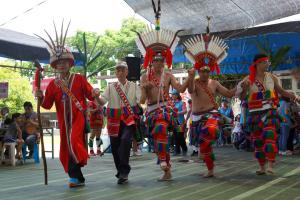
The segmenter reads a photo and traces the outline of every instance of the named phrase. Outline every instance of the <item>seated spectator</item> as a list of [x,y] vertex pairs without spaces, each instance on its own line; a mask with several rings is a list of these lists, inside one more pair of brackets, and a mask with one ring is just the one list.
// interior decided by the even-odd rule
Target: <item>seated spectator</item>
[[37,114],[33,111],[33,107],[31,103],[32,102],[25,102],[23,106],[25,111],[25,112],[22,116],[22,120],[23,124],[22,125],[22,129],[23,139],[28,147],[29,151],[29,156],[27,156],[27,159],[31,159],[33,156],[34,144],[39,142],[40,137],[39,133],[38,128]]
[[8,129],[6,132],[2,142],[4,143],[7,142],[15,142],[17,145],[17,149],[16,158],[18,159],[22,159],[22,146],[24,142],[24,141],[22,138],[22,132],[19,126],[21,113],[15,113],[12,115],[12,119],[7,121],[8,125]]
[[[1,117],[1,128],[7,128],[8,126],[11,121],[11,119],[9,117],[9,108],[7,107],[3,107],[3,109],[2,107],[0,111]],[[5,133],[5,130],[1,130],[0,133],[0,154],[2,150],[2,141],[4,137]]]
[[2,120],[4,121],[6,119],[10,117],[8,117],[9,115],[9,108],[7,107],[3,107],[0,112]]

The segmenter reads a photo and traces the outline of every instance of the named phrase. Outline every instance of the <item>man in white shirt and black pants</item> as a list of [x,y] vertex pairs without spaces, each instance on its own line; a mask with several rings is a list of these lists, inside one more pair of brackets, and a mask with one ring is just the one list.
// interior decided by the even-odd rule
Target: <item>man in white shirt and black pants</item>
[[100,100],[102,104],[108,103],[107,108],[107,128],[110,139],[113,157],[117,171],[116,177],[118,178],[118,184],[128,183],[128,175],[131,169],[129,162],[130,152],[133,135],[136,131],[136,122],[135,122],[138,118],[139,107],[138,104],[140,100],[140,89],[136,83],[127,80],[128,71],[128,67],[126,63],[122,61],[116,64],[116,77],[118,78],[118,82],[110,84],[106,89],[103,94]]

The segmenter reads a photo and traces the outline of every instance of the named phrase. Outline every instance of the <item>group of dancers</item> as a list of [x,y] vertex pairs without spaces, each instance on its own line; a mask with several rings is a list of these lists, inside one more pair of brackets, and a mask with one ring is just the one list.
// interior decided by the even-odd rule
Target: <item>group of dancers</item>
[[[114,162],[117,171],[116,176],[118,184],[128,183],[128,178],[131,168],[129,164],[130,151],[133,135],[137,128],[140,112],[139,104],[146,104],[146,124],[154,140],[154,146],[162,173],[158,181],[168,181],[172,179],[169,145],[169,132],[181,126],[178,122],[178,111],[169,95],[170,88],[176,89],[181,94],[187,89],[191,96],[192,102],[191,126],[192,144],[199,147],[199,154],[205,163],[207,168],[206,178],[214,177],[214,164],[215,156],[213,152],[213,144],[218,136],[220,116],[215,98],[217,94],[230,98],[235,96],[247,101],[248,110],[247,117],[247,127],[252,137],[255,148],[255,156],[258,160],[259,168],[256,174],[261,175],[268,173],[273,173],[273,165],[277,151],[276,143],[278,126],[281,119],[276,109],[278,102],[278,93],[295,101],[300,101],[299,97],[282,89],[276,77],[267,71],[270,64],[268,56],[262,54],[256,55],[250,68],[250,73],[234,89],[228,89],[217,81],[210,78],[210,73],[215,71],[220,74],[219,63],[226,58],[228,47],[220,37],[212,37],[209,32],[202,35],[191,38],[184,42],[186,57],[193,63],[194,67],[188,71],[188,78],[181,85],[170,71],[165,70],[165,66],[172,67],[172,54],[180,39],[177,34],[159,27],[159,19],[157,19],[156,27],[148,29],[143,33],[138,33],[136,43],[144,57],[144,67],[147,72],[140,77],[140,86],[136,83],[127,80],[128,70],[127,62],[119,61],[115,67],[115,73],[118,81],[109,85],[101,95],[99,90],[93,88],[82,75],[70,73],[71,69],[74,65],[74,58],[71,52],[65,45],[65,38],[56,38],[56,42],[49,36],[50,42],[43,39],[48,45],[51,57],[50,64],[59,75],[47,86],[45,94],[38,90],[35,95],[41,99],[43,109],[50,109],[55,103],[60,130],[60,159],[65,171],[69,176],[69,187],[83,186],[86,182],[81,169],[87,162],[89,156],[85,146],[86,108],[86,98],[97,103],[91,107],[102,106],[106,104],[107,128],[110,140]],[[94,131],[91,141],[95,134],[98,141],[97,145],[101,144],[98,132]],[[103,124],[93,124],[95,128]],[[62,37],[68,35],[61,33]]]

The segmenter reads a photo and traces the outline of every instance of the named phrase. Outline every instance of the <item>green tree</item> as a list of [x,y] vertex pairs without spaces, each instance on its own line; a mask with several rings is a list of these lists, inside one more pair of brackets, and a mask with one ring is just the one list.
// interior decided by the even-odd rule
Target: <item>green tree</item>
[[9,86],[8,93],[8,98],[6,99],[0,99],[0,107],[4,107],[5,106],[9,107],[10,111],[10,113],[19,112],[23,112],[23,104],[25,101],[29,101],[33,103],[33,104],[35,108],[35,103],[34,96],[32,92],[32,87],[30,84],[29,80],[26,78],[21,76],[19,71],[16,71],[12,69],[5,69],[1,68],[0,71],[0,82],[8,82]]
[[[86,49],[86,56],[92,58],[96,52],[101,52],[101,56],[98,57],[96,61],[89,65],[87,72],[92,73],[100,67],[105,66],[105,67],[102,71],[110,69],[114,66],[117,59],[122,59],[129,54],[133,54],[139,57],[139,52],[135,44],[135,39],[137,36],[134,31],[140,31],[145,28],[145,24],[141,21],[133,18],[128,18],[123,20],[122,24],[121,29],[117,31],[113,30],[107,30],[101,35],[97,35],[97,33],[78,31],[75,36],[68,38],[68,44],[73,47],[80,49]],[[79,68],[74,68],[75,71],[83,73],[83,67]],[[85,36],[86,44],[82,41]]]
[[260,52],[269,56],[271,64],[270,71],[272,72],[278,68],[281,64],[283,64],[288,53],[292,47],[287,45],[280,47],[277,51],[273,51],[272,46],[269,41],[268,41],[265,37],[263,41],[255,41],[257,47]]

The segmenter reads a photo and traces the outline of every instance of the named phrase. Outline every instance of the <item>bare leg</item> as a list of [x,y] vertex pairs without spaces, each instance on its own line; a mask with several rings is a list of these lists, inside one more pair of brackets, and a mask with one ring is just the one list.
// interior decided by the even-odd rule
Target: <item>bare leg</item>
[[96,130],[95,131],[96,139],[97,151],[97,155],[103,156],[102,155],[104,154],[101,152],[101,148],[102,142],[100,135],[101,137],[101,130],[103,129],[100,128]]
[[94,131],[96,130],[92,129],[89,139],[89,142],[88,142],[90,150],[90,154],[91,156],[95,156],[94,150],[93,149],[93,145],[95,136],[95,132]]
[[267,172],[271,174],[274,174],[273,170],[273,166],[274,162],[272,161],[268,161],[268,165]]
[[259,164],[259,170],[257,171],[256,172],[257,175],[262,175],[266,174],[265,165],[263,164]]
[[132,142],[133,148],[132,147],[133,151],[133,152],[137,152],[138,148],[137,142],[134,138]]
[[205,174],[204,173],[203,178],[209,178],[214,177],[214,170],[212,169],[210,170],[208,170],[207,174]]
[[17,143],[17,150],[16,155],[17,159],[21,159],[22,157],[22,152],[21,154],[22,150],[22,146],[24,142],[23,140],[19,140],[18,138]]
[[172,179],[172,177],[171,170],[166,161],[162,161],[164,162],[161,162],[160,166],[164,173],[163,174],[158,180],[159,181],[171,181]]

